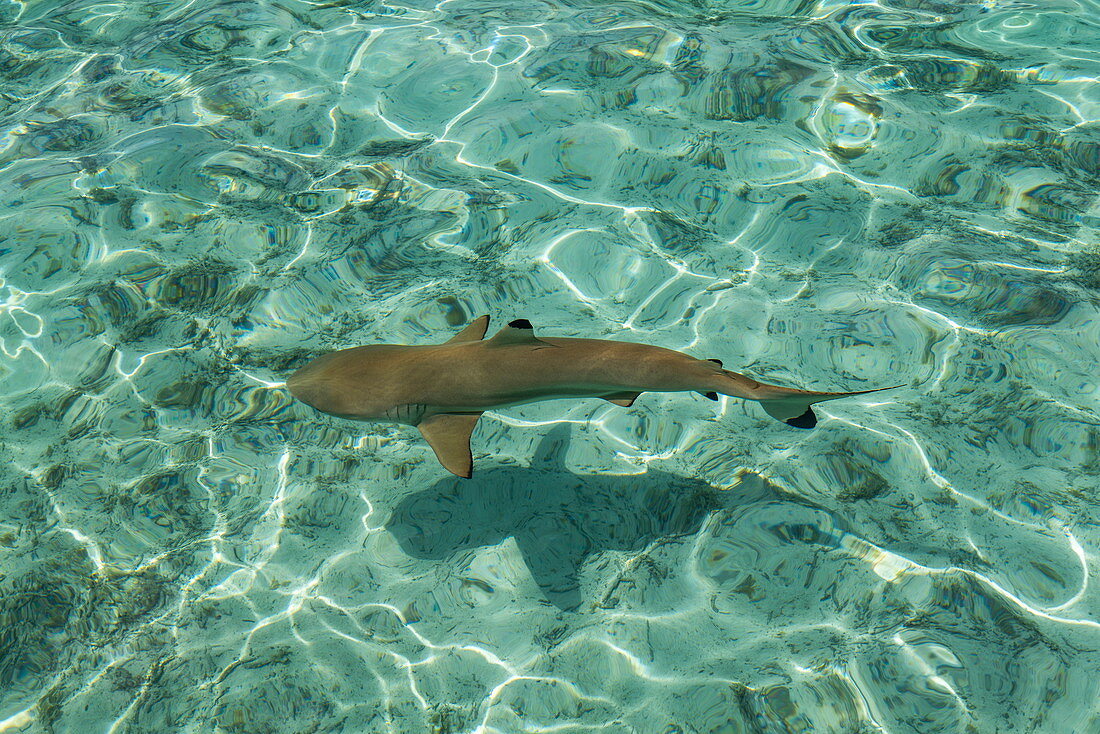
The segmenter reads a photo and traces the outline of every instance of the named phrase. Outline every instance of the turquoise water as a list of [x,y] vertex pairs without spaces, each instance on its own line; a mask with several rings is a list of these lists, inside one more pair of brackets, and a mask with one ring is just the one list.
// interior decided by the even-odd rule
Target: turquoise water
[[[1094,1],[545,1],[28,2],[0,4],[0,732],[415,732],[722,733],[1100,732],[1100,4]],[[464,482],[444,472],[414,429],[329,418],[291,399],[281,382],[320,352],[371,342],[442,342],[478,314],[532,320],[538,333],[633,340],[682,350],[771,382],[829,391],[907,383],[901,390],[821,405],[815,431],[783,427],[749,402],[649,393],[628,409],[594,401],[543,403],[486,414],[473,437],[476,477]]]

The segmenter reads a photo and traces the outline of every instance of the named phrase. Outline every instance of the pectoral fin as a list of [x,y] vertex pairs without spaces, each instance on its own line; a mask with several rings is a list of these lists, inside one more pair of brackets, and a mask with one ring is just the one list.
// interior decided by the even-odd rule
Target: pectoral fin
[[636,392],[623,392],[602,396],[603,399],[616,405],[624,407],[630,407],[640,395],[642,393]]
[[472,474],[472,456],[469,444],[471,434],[482,413],[474,413],[458,414],[436,414],[420,422],[418,428],[435,453],[441,465],[449,471],[460,477],[469,478]]

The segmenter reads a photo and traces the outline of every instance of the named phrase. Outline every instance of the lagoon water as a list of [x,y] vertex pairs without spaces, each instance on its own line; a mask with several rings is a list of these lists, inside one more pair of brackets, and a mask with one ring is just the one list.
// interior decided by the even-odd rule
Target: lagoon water
[[[661,734],[1100,732],[1100,5],[1095,1],[609,0],[296,0],[107,2],[27,0],[0,4],[0,732],[307,732]],[[540,333],[639,341],[679,349],[772,382],[829,391],[906,383],[901,390],[821,405],[815,431],[791,430],[745,401],[650,393],[627,409],[595,401],[545,403],[486,414],[472,438],[477,473],[466,482],[444,472],[414,429],[329,418],[291,399],[281,382],[317,353],[370,342],[442,342],[478,314],[530,319]]]

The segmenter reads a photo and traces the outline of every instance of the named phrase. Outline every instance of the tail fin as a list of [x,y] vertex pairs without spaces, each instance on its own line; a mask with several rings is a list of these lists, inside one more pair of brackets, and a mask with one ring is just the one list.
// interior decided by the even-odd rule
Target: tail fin
[[805,429],[810,429],[816,426],[817,418],[811,406],[815,403],[847,397],[894,389],[903,385],[868,390],[849,392],[818,392],[797,390],[761,384],[760,389],[761,396],[753,398],[758,400],[767,414],[793,427]]
[[767,414],[793,427],[805,429],[813,429],[817,423],[817,417],[807,401],[805,408],[801,414],[795,413],[792,417],[792,411],[781,401],[761,401],[761,405]]
[[817,418],[811,407],[815,403],[852,396],[866,394],[903,387],[899,385],[883,388],[850,392],[820,392],[800,390],[762,383],[734,372],[718,369],[724,376],[723,383],[717,390],[727,395],[758,401],[766,413],[776,419],[793,427],[807,429],[813,428],[817,422]]

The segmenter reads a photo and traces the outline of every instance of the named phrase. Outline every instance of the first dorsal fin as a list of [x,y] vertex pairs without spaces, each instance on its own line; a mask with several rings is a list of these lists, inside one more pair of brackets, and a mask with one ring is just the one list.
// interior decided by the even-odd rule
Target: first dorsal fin
[[460,332],[445,343],[456,343],[478,341],[482,340],[487,330],[490,318],[488,315],[482,315],[472,321]]
[[538,339],[534,334],[531,322],[526,319],[517,319],[510,322],[486,342],[493,346],[524,345],[547,347],[551,345]]
[[418,423],[419,430],[434,452],[441,465],[449,471],[460,477],[469,478],[472,474],[472,456],[469,444],[471,434],[482,413],[450,413],[434,415]]

